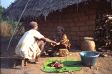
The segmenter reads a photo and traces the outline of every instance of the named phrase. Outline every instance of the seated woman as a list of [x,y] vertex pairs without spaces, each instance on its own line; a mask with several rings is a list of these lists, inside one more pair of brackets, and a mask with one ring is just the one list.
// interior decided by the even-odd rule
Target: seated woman
[[[64,31],[64,28],[61,26],[57,26],[57,30],[56,33],[53,38],[54,40],[55,41],[61,44],[57,45],[55,45],[51,44],[52,50],[51,52],[50,50],[51,54],[50,52],[50,56],[53,56],[51,53],[54,53],[59,52],[59,49],[64,49],[62,48],[70,49],[70,47],[71,45],[69,40],[67,36]],[[49,54],[49,51],[47,51],[48,52]]]

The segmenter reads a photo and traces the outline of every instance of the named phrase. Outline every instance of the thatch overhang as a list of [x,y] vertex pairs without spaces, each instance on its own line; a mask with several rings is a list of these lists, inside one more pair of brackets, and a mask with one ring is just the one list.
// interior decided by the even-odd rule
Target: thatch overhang
[[[60,11],[64,8],[68,7],[68,6],[76,4],[78,8],[78,4],[82,3],[86,3],[85,4],[89,2],[90,1],[94,1],[92,0],[30,0],[26,9],[22,17],[28,17],[26,16],[35,17],[44,16],[44,17],[48,16],[48,14],[54,11],[60,10],[58,11]],[[5,12],[5,16],[11,19],[16,19],[17,20],[20,16],[25,6],[28,1],[29,0],[17,0],[13,3],[7,8]],[[112,3],[112,1],[111,0],[107,0],[107,1]],[[96,1],[101,1],[99,0],[93,0]]]
[[[30,0],[30,1],[23,15],[23,17],[29,16],[36,17],[41,16],[41,15],[46,17],[49,13],[54,12],[52,11],[60,10],[74,4],[78,4],[82,2],[86,2],[88,0]],[[29,0],[17,0],[9,6],[7,10],[6,8],[5,14],[6,12],[6,16],[8,16],[8,17],[16,19],[19,18],[19,17],[21,14],[25,6],[28,1]]]

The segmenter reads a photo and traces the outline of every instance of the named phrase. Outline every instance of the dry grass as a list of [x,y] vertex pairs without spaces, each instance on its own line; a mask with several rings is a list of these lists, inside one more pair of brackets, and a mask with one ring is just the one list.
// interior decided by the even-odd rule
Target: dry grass
[[5,21],[2,21],[0,25],[0,36],[3,37],[10,37],[12,35],[12,31],[13,29],[12,25]]

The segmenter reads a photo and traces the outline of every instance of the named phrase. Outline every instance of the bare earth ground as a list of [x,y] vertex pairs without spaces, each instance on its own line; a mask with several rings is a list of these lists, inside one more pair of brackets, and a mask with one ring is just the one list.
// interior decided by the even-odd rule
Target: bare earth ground
[[[57,74],[55,73],[46,73],[41,70],[44,62],[48,59],[50,58],[54,58],[63,59],[67,57],[50,57],[46,56],[48,57],[40,57],[39,62],[38,64],[29,64],[23,68],[22,69],[20,65],[16,66],[16,68],[12,68],[11,63],[14,62],[10,59],[1,59],[1,72],[0,74]],[[61,73],[64,74],[112,74],[112,56],[110,55],[106,56],[108,57],[99,57],[96,62],[96,65],[90,68],[90,67],[81,66],[81,70],[79,71],[69,72]],[[12,56],[14,53],[14,49],[17,42],[18,41],[14,42],[13,41],[13,45],[12,43],[11,46],[8,51],[6,51],[7,45],[7,43],[6,38],[5,40],[1,40],[1,50],[0,48],[1,52],[1,57],[3,57]],[[80,60],[79,52],[75,51],[74,53],[74,51],[69,53],[72,55],[68,55],[67,58],[74,58],[76,60]]]

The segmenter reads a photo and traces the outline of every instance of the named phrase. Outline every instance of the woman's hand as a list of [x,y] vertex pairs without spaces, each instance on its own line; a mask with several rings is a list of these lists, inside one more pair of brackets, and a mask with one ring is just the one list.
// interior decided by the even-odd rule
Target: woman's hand
[[55,46],[55,44],[51,43],[50,44],[51,46]]
[[57,43],[56,44],[56,45],[60,45],[60,42],[59,42]]
[[60,45],[60,42],[54,42],[56,43],[51,43],[52,46]]

